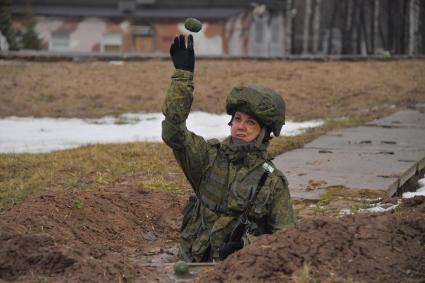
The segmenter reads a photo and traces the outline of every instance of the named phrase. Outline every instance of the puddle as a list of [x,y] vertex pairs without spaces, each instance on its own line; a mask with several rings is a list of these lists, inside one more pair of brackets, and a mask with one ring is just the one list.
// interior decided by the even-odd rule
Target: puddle
[[[161,142],[161,123],[164,118],[163,113],[128,113],[117,117],[106,117],[98,119],[56,118],[11,117],[0,119],[0,153],[43,153],[79,147],[83,145],[102,143],[120,143],[150,141]],[[230,131],[228,124],[230,116],[226,114],[214,114],[203,112],[191,112],[187,121],[188,129],[208,139],[213,138],[221,139],[229,135]],[[324,121],[318,120],[295,122],[287,121],[282,130],[282,135],[296,135],[302,133],[305,129],[322,125]]]

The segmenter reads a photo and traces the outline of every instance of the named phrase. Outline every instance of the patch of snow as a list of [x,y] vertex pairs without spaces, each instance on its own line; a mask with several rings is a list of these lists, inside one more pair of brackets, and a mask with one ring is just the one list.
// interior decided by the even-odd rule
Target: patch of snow
[[424,178],[418,180],[419,187],[416,192],[407,192],[403,193],[402,197],[405,198],[411,198],[417,196],[425,196],[425,176],[424,174]]
[[340,210],[339,215],[341,216],[346,215],[350,215],[354,213],[350,210],[352,209],[346,208],[344,208]]
[[109,61],[109,64],[116,65],[124,65],[124,61]]
[[[147,141],[153,141],[158,142],[162,141],[161,134],[161,123],[164,118],[163,113],[129,113],[116,117],[105,117],[98,119],[56,118],[11,117],[0,119],[0,153],[42,153],[73,148],[88,144],[107,143],[121,143]],[[226,114],[214,114],[203,112],[191,112],[186,123],[189,130],[207,139],[214,138],[223,139],[231,133],[228,124],[230,116]],[[282,135],[297,135],[309,128],[318,127],[324,123],[320,120],[302,122],[287,122],[282,129]]]
[[400,199],[397,204],[385,203],[381,203],[381,202],[371,205],[371,207],[364,209],[359,209],[359,212],[382,212],[391,211],[398,207],[401,204]]
[[382,212],[391,211],[395,209],[395,208],[399,206],[400,205],[396,204],[386,208],[378,206],[365,209],[360,209],[359,212]]
[[416,196],[425,196],[425,191],[423,192],[407,192],[403,193],[403,196],[401,197],[406,198],[412,198]]

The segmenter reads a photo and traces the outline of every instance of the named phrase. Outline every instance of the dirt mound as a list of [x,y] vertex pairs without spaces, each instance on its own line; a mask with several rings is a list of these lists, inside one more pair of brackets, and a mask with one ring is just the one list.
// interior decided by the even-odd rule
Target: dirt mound
[[[18,206],[2,212],[0,216],[0,281],[31,282],[173,282],[161,262],[176,260],[173,254],[169,254],[167,249],[174,246],[179,235],[178,226],[180,210],[186,196],[138,189],[103,189],[98,191],[76,192],[53,192],[31,197]],[[197,279],[204,282],[232,282],[236,281],[259,282],[287,281],[308,266],[312,278],[321,281],[329,280],[338,281],[351,280],[355,282],[422,282],[425,274],[425,197],[417,197],[403,202],[400,208],[391,213],[351,215],[340,218],[316,217],[302,220],[294,228],[261,237],[258,241],[220,263]],[[147,262],[159,263],[158,268],[152,267]]]
[[405,200],[402,206],[392,213],[372,214],[363,214],[338,218],[321,217],[302,220],[296,227],[270,235],[266,235],[250,246],[231,256],[211,271],[203,275],[200,281],[205,282],[280,282],[289,280],[293,274],[302,271],[306,266],[310,269],[310,274],[314,279],[337,281],[352,280],[356,282],[424,282],[425,270],[425,197],[417,197],[411,200]]
[[117,253],[112,253],[100,259],[96,259],[90,256],[90,250],[76,243],[69,245],[58,245],[51,236],[44,234],[38,234],[36,235],[15,235],[11,237],[4,237],[0,239],[1,243],[0,248],[0,283],[3,278],[3,280],[15,282],[106,282],[125,282],[125,279],[129,279],[130,275],[135,273],[136,268],[127,261],[124,256]]
[[17,276],[25,274],[29,268],[36,272],[44,272],[47,274],[60,273],[76,262],[73,258],[68,256],[58,248],[54,248],[54,241],[51,237],[44,235],[17,235],[11,238],[5,237],[1,239],[2,245],[0,248],[0,265],[4,271],[2,273],[2,277],[7,280],[14,280]]
[[141,261],[144,255],[160,252],[160,248],[171,248],[179,236],[178,222],[180,215],[180,209],[184,201],[184,196],[141,189],[131,190],[106,189],[92,192],[53,192],[28,198],[25,202],[2,213],[0,221],[0,280],[25,280],[48,276],[50,280],[56,278],[99,282],[99,278],[109,281],[116,281],[118,277],[125,278],[124,274],[135,274],[134,257]]

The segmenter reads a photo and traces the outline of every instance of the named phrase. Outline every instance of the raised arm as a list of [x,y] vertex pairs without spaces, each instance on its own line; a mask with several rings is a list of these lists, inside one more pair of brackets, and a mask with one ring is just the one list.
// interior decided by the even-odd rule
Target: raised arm
[[195,61],[193,42],[193,37],[189,34],[187,47],[184,36],[180,35],[174,39],[170,49],[171,58],[176,69],[172,77],[170,86],[167,92],[162,111],[166,118],[162,123],[162,137],[165,143],[172,148],[175,156],[178,162],[195,191],[197,191],[199,186],[200,180],[208,165],[210,160],[209,155],[212,148],[203,138],[187,130],[186,125],[186,120],[190,111],[193,99],[193,76]]

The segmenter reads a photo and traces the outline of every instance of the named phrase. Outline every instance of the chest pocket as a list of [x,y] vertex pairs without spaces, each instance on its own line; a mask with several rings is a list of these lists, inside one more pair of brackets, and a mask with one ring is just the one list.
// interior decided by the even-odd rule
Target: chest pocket
[[[228,201],[228,209],[235,212],[240,213],[244,211],[247,206],[252,195],[256,189],[259,181],[264,170],[260,167],[247,175],[248,176],[237,176],[230,189]],[[249,216],[258,219],[264,217],[270,209],[272,190],[271,179],[272,178],[268,177],[264,185],[261,189],[256,198],[254,205],[251,209]]]

